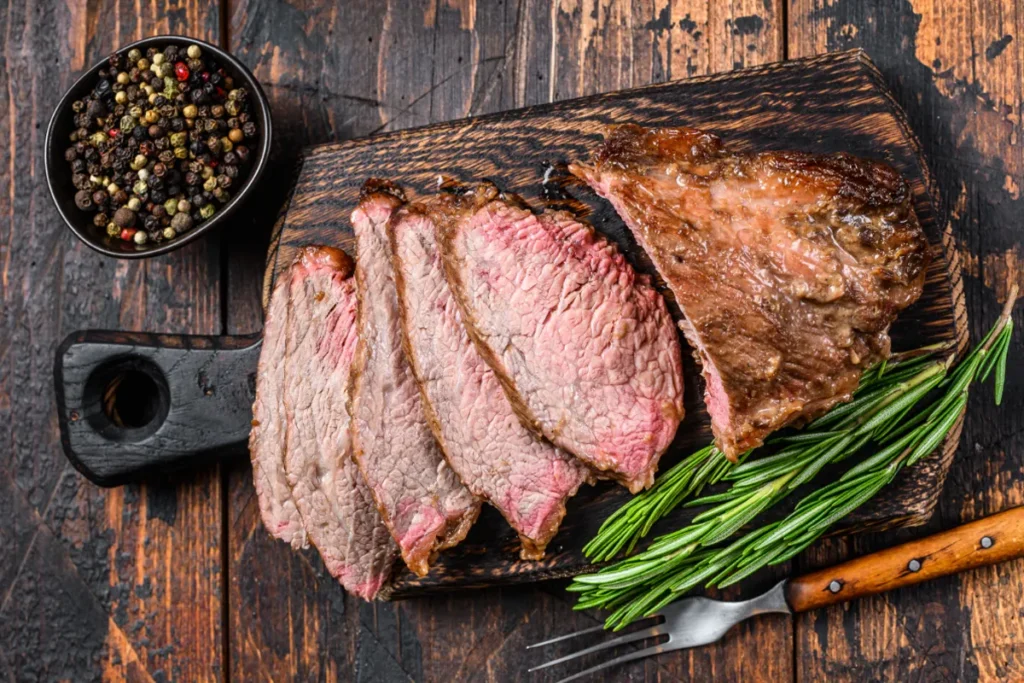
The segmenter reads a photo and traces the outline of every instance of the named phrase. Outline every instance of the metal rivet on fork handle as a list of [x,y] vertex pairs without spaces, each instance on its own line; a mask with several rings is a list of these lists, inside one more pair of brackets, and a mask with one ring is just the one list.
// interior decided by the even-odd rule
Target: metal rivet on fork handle
[[982,548],[987,549],[991,548],[994,544],[994,540],[988,536],[984,536],[981,540],[981,544]]
[[839,593],[842,589],[843,585],[840,581],[836,580],[832,580],[828,586],[829,591],[833,593]]

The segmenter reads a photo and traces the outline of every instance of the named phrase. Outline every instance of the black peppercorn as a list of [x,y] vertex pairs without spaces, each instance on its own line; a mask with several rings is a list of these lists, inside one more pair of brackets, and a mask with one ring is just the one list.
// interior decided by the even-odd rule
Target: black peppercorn
[[166,186],[166,191],[169,197],[174,198],[182,192],[180,185],[174,184]]
[[136,218],[136,214],[132,210],[125,207],[120,208],[114,213],[113,220],[120,228],[129,228],[134,225]]
[[161,152],[167,150],[170,146],[170,142],[167,137],[159,137],[154,140],[154,143],[156,150]]
[[[168,199],[167,194],[165,191],[157,189],[151,189],[150,193],[150,197],[155,204],[161,204]],[[155,212],[159,206],[153,208]]]
[[[144,222],[144,228],[148,231],[155,231],[159,226],[159,219],[151,213],[145,217]],[[153,210],[157,209],[154,205]]]
[[231,187],[232,181],[231,177],[227,175],[220,175],[216,177],[217,185],[221,188],[226,189]]
[[194,186],[198,184],[200,180],[200,176],[198,174],[191,171],[185,172],[184,179],[186,186]]
[[190,96],[191,101],[197,104],[203,103],[206,99],[206,96],[203,90],[198,88],[191,91]]
[[204,149],[204,144],[200,141],[196,140],[191,142],[189,146],[189,150],[192,154],[197,155],[201,154]]
[[94,94],[98,97],[102,97],[108,95],[111,91],[111,85],[110,81],[105,78],[101,77],[94,90]]
[[66,149],[64,154],[66,161],[71,162],[75,161],[78,157],[78,153],[75,147],[73,146]]
[[151,212],[151,215],[159,219],[164,217],[167,213],[166,208],[161,204],[157,204],[154,198],[154,206]]
[[112,198],[116,205],[123,205],[127,203],[129,198],[126,190],[122,189],[118,189],[114,194]]
[[249,121],[242,125],[242,130],[246,138],[250,138],[254,137],[257,133],[257,128],[255,122]]
[[235,145],[234,151],[238,158],[241,163],[246,163],[250,156],[250,151],[246,146],[242,145]]
[[155,139],[164,136],[164,130],[160,126],[156,125],[151,125],[148,129],[148,133],[149,137]]
[[[72,175],[72,183],[75,188],[82,191],[86,191],[90,188],[90,183],[87,173],[77,172]],[[76,194],[76,204],[78,203]]]
[[92,210],[94,207],[91,194],[88,190],[81,190],[75,194],[75,202],[77,207],[82,210]]
[[185,122],[183,118],[179,117],[173,117],[170,121],[170,130],[174,132],[182,132],[185,128]]
[[92,202],[97,205],[102,205],[106,203],[108,196],[107,192],[104,190],[97,190],[92,193]]
[[[167,98],[162,95],[158,95],[154,98],[153,105],[159,109],[167,105]],[[153,87],[164,88],[163,79],[153,79],[155,80],[159,80],[159,84]]]
[[74,174],[80,174],[84,171],[85,167],[85,161],[82,159],[75,159],[71,164],[71,169]]
[[93,218],[93,224],[97,227],[101,228],[105,228],[109,221],[108,216],[104,213],[100,212],[95,214]]
[[153,143],[147,140],[139,143],[139,147],[138,152],[144,156],[152,156],[155,150]]
[[[225,163],[220,167],[221,172],[228,177],[234,179],[238,177],[239,171],[238,167],[236,165]],[[227,161],[226,156],[225,154],[225,162]]]

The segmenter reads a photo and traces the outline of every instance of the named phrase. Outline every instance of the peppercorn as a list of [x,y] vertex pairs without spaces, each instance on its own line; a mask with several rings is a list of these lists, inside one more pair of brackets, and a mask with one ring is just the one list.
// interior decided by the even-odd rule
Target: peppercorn
[[[151,213],[145,217],[144,222],[144,228],[148,231],[155,231],[159,226],[159,218]],[[149,211],[155,210],[155,206]]]
[[[156,189],[151,189],[150,194],[150,198],[154,203],[158,204],[162,204],[167,198],[167,194],[164,190]],[[154,213],[155,212],[163,207],[158,206],[153,209]]]
[[97,205],[102,205],[106,203],[108,198],[108,193],[104,190],[100,189],[93,192],[92,195],[92,202]]
[[243,131],[236,127],[230,130],[228,134],[228,138],[231,142],[236,143],[242,142],[245,137]]
[[154,153],[155,149],[153,143],[147,140],[139,142],[139,153],[146,156],[150,156]]
[[100,212],[94,215],[93,222],[96,227],[102,228],[106,226],[109,221],[108,217],[104,212]]
[[168,227],[163,230],[162,236],[165,238],[163,239],[170,240],[177,236],[176,230],[172,227]]
[[76,159],[71,163],[71,167],[73,174],[82,174],[85,169],[85,161],[82,159]]
[[117,237],[120,235],[121,229],[112,221],[107,224],[106,229],[108,236],[113,237]]
[[238,117],[241,112],[241,104],[234,100],[230,100],[225,104],[225,108],[228,114],[232,117]]
[[141,179],[134,184],[133,188],[133,192],[141,197],[145,195],[148,191],[148,185],[145,180]]
[[193,44],[187,48],[187,54],[190,59],[197,59],[201,57],[202,51],[199,45]]
[[224,175],[220,175],[216,177],[216,184],[221,188],[226,189],[230,187],[232,183],[231,177]]
[[126,207],[122,207],[115,212],[113,218],[114,222],[121,228],[129,228],[134,225],[136,218],[135,212]]
[[112,197],[115,204],[120,205],[125,204],[128,200],[128,194],[126,190],[122,189],[118,189],[116,193]]
[[213,204],[207,204],[200,209],[201,216],[204,220],[213,216],[216,211],[216,209]]
[[148,237],[145,231],[136,231],[133,237],[134,242],[138,245],[144,245],[147,241]]
[[179,211],[171,220],[171,227],[179,234],[186,232],[193,226],[193,220],[189,213],[190,206],[187,208]]
[[243,124],[242,130],[246,138],[250,138],[254,137],[257,133],[257,128],[255,122],[250,121]]
[[240,163],[245,163],[248,161],[250,154],[248,147],[241,145],[237,145],[233,151],[237,156]]

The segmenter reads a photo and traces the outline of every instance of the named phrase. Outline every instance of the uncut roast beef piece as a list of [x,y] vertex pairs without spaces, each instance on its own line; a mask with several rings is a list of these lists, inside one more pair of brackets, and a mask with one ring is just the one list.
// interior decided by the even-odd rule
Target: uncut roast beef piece
[[534,214],[499,195],[493,186],[485,184],[462,196],[465,215],[459,220],[438,225],[438,236],[447,277],[469,335],[497,376],[522,423],[635,492],[652,484],[658,460],[673,438],[683,414],[681,357],[678,335],[663,300],[644,276],[638,276],[613,245],[567,213]]
[[682,329],[700,357],[707,386],[705,397],[718,447],[731,458],[761,444],[769,433],[791,423],[803,423],[850,398],[864,369],[889,354],[888,328],[898,313],[920,297],[930,256],[927,242],[913,211],[909,186],[892,167],[843,154],[815,155],[792,152],[739,153],[730,151],[716,136],[693,129],[651,129],[627,125],[612,127],[590,163],[569,168],[611,202],[671,288],[686,320]]
[[404,202],[399,189],[381,181],[369,181],[352,218],[357,244],[356,278],[359,297],[359,342],[354,363],[350,409],[355,457],[407,566],[421,576],[427,573],[433,554],[462,540],[477,517],[480,504],[448,466],[426,420],[420,392],[403,349],[398,306],[386,228],[391,214]]
[[283,364],[285,368],[285,403],[287,415],[285,469],[292,494],[310,541],[317,547],[329,572],[350,592],[367,600],[372,599],[388,576],[398,551],[374,504],[368,488],[352,458],[349,415],[346,408],[352,362],[358,339],[356,322],[358,305],[351,259],[341,250],[324,247],[305,247],[286,275],[290,283],[290,301]]
[[459,312],[445,279],[435,236],[434,222],[455,218],[448,195],[443,195],[423,206],[408,205],[394,213],[388,227],[407,354],[424,398],[428,421],[451,466],[472,492],[495,506],[521,538],[523,559],[540,559],[565,514],[565,503],[591,475],[583,464],[568,453],[537,437],[520,423],[492,370],[482,359],[464,329]]

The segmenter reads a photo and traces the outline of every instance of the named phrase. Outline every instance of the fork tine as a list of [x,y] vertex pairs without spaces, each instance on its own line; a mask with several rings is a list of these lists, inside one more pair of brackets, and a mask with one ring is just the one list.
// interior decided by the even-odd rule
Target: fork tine
[[527,650],[544,646],[565,640],[592,633],[604,630],[605,628],[603,624],[599,624],[599,625],[553,638],[526,646]]
[[620,645],[629,643],[664,634],[665,630],[659,625],[653,627],[608,640],[576,652],[531,668],[528,672],[533,672],[559,664],[589,654]]
[[584,670],[565,678],[559,680],[557,683],[566,683],[588,675],[614,666],[668,651],[663,645],[658,645],[638,651],[626,654]]

